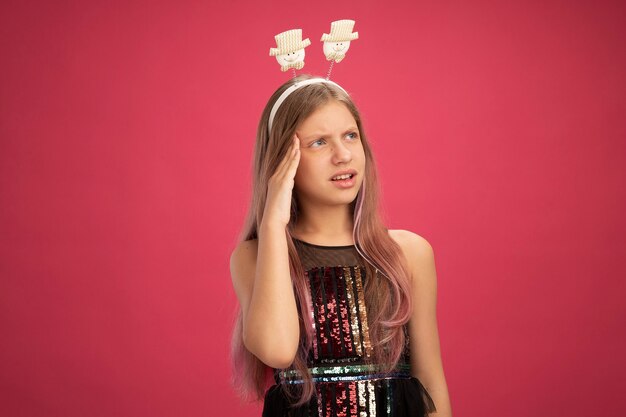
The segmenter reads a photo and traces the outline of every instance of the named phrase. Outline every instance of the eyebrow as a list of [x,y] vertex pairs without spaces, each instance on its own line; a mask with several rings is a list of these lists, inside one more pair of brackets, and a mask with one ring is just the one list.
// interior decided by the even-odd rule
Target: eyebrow
[[[314,132],[304,137],[307,139],[314,137],[324,137],[328,136],[328,133],[318,132]],[[342,136],[353,131],[356,131],[358,134],[358,129],[356,126],[352,126],[343,132]]]

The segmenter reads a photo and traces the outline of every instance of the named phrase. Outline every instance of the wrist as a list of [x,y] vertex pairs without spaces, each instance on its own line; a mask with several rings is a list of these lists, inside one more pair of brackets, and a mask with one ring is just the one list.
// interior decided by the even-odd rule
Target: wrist
[[277,220],[270,219],[264,218],[261,222],[259,229],[259,235],[272,234],[270,235],[278,234],[285,235],[286,225],[281,222]]

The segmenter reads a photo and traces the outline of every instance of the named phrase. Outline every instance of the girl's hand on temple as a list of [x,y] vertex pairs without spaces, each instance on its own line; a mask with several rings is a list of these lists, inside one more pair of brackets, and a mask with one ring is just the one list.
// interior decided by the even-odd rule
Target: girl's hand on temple
[[262,223],[277,224],[284,228],[289,223],[290,217],[292,193],[296,171],[300,160],[299,138],[294,134],[292,143],[283,159],[280,163],[276,171],[269,180],[268,189]]

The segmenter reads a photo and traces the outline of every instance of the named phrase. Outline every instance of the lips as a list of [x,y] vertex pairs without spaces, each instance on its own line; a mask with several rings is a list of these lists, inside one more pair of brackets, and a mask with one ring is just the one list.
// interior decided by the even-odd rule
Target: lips
[[357,171],[353,169],[349,169],[345,170],[339,171],[333,174],[330,178],[331,181],[333,181],[333,178],[337,176],[349,174],[353,175],[352,176],[353,179],[356,174],[357,176]]
[[356,183],[355,176],[353,176],[347,179],[336,180],[332,180],[333,185],[341,189],[348,189],[353,187]]

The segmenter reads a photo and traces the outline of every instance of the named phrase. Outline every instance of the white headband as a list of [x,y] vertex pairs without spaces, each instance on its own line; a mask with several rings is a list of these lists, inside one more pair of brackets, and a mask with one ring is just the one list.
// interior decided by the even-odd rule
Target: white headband
[[274,104],[270,113],[269,119],[268,130],[268,135],[271,134],[271,130],[273,122],[273,120],[278,109],[284,100],[293,92],[299,88],[308,85],[318,83],[327,83],[335,85],[348,94],[343,88],[336,83],[327,79],[323,78],[311,78],[296,83],[291,86],[285,90]]

